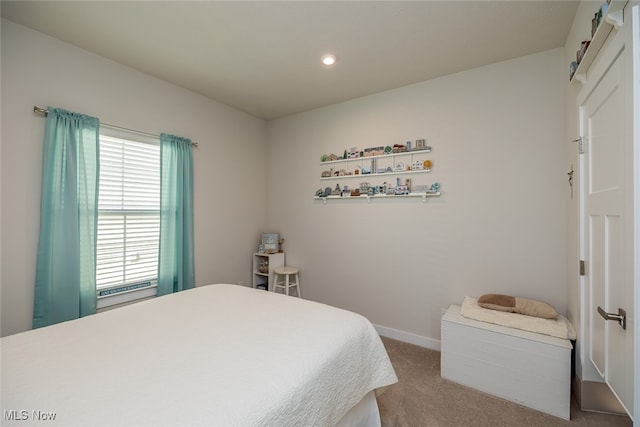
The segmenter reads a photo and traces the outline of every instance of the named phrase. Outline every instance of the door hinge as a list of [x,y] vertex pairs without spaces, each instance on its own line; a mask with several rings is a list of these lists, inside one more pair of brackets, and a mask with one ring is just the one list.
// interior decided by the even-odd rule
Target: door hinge
[[585,262],[584,260],[580,260],[579,263],[579,272],[580,276],[585,276]]
[[583,137],[581,136],[571,142],[573,142],[578,144],[578,153],[580,154],[584,154],[584,146]]

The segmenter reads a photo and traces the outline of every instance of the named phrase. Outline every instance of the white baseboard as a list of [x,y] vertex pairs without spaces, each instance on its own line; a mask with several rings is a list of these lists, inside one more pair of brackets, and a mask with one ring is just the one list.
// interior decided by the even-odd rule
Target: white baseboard
[[374,324],[374,327],[378,333],[381,336],[412,344],[429,349],[437,351],[441,351],[441,342],[438,340],[403,331]]

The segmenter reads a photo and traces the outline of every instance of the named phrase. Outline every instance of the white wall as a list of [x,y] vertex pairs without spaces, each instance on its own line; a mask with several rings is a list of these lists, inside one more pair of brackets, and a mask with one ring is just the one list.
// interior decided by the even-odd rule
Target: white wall
[[[357,99],[268,123],[270,171],[268,217],[271,230],[282,232],[288,264],[300,266],[303,296],[361,313],[387,332],[426,346],[439,347],[441,307],[461,303],[465,295],[477,296],[491,292],[542,299],[566,312],[566,172],[564,86],[567,74],[563,49],[556,49]],[[424,137],[432,147],[433,174],[414,176],[414,183],[427,184],[438,180],[442,185],[442,197],[429,200],[427,204],[412,199],[379,201],[369,204],[358,201],[338,201],[325,205],[313,199],[314,191],[325,186],[357,186],[361,180],[380,184],[384,179],[368,178],[320,182],[320,154],[341,153],[347,148],[390,145]]]
[[198,285],[220,282],[251,284],[251,254],[266,223],[265,216],[266,193],[264,184],[266,147],[265,122],[198,95],[8,21],[2,20],[1,60],[2,108],[2,201],[2,273],[2,336],[30,329],[31,324],[39,219],[44,118],[32,112],[33,106],[54,106],[98,117],[104,122],[153,133],[167,132],[191,138],[200,145],[194,152],[195,184],[195,225],[196,281]]

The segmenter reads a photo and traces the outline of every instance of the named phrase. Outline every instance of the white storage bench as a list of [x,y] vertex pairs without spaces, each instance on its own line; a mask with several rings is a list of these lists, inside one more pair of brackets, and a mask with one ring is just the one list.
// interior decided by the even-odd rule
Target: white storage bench
[[568,340],[465,318],[460,313],[460,306],[452,305],[441,319],[441,376],[446,379],[526,406],[567,420],[570,420],[571,376],[571,361],[572,343]]

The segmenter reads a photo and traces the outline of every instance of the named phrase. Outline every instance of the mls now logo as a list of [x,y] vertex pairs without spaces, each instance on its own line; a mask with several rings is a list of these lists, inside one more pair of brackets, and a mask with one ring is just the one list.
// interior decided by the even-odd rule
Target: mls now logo
[[30,411],[26,410],[21,410],[14,409],[10,410],[4,410],[3,416],[6,421],[23,421],[27,420],[46,421],[51,421],[55,420],[56,416],[56,412],[48,412],[37,410]]

